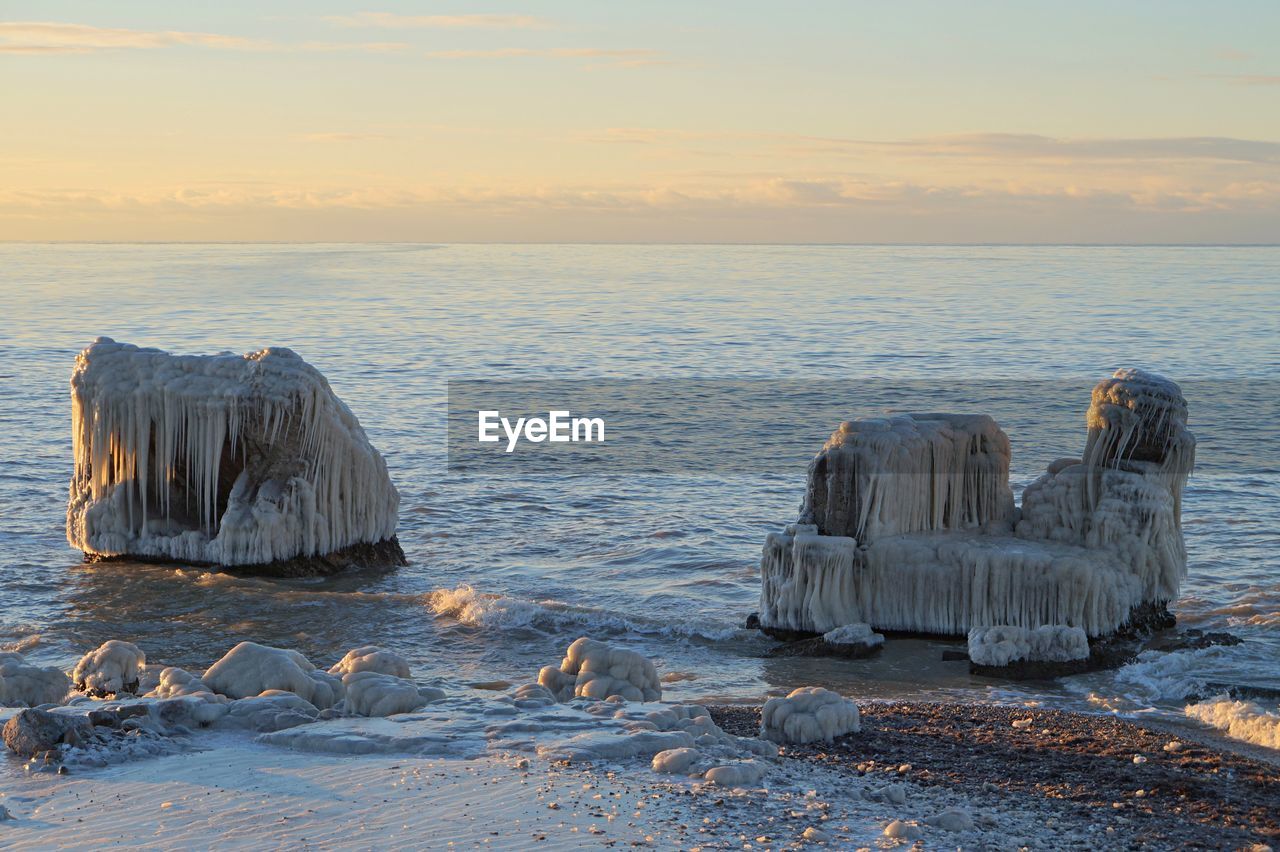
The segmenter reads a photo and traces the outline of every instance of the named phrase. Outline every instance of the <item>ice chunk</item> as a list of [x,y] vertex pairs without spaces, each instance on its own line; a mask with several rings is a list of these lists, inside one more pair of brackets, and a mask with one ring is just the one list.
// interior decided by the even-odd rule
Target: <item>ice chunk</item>
[[100,338],[79,355],[71,380],[74,465],[67,516],[67,537],[72,546],[96,556],[135,555],[226,565],[257,565],[304,557],[322,557],[358,546],[375,547],[369,554],[403,562],[395,536],[399,498],[381,456],[370,444],[355,416],[333,393],[323,376],[289,349],[269,348],[246,355],[178,356]]
[[240,643],[209,668],[201,679],[214,692],[234,698],[248,698],[272,690],[290,692],[320,709],[332,707],[343,695],[343,683],[337,677],[318,670],[301,654],[296,651],[265,646],[246,641]]
[[222,723],[231,727],[246,728],[258,732],[269,733],[294,727],[315,721],[319,714],[319,709],[295,693],[277,690],[268,690],[259,695],[230,702]]
[[409,680],[371,670],[349,672],[342,679],[345,690],[345,698],[340,708],[348,714],[371,717],[391,715],[410,712],[444,696],[443,691],[432,688],[421,688]]
[[166,667],[161,671],[159,682],[145,697],[160,698],[167,698],[205,694],[213,694],[212,690],[201,680],[186,670],[176,667]]
[[539,674],[539,682],[563,702],[574,696],[602,699],[617,696],[629,701],[655,701],[661,699],[661,686],[655,667],[648,659],[637,653],[623,649],[615,648],[598,641],[583,637],[573,642],[559,668],[546,665]]
[[873,631],[867,623],[851,623],[823,633],[823,640],[829,644],[846,645],[878,646],[884,644],[884,636]]
[[33,707],[43,704],[55,704],[63,702],[71,688],[71,681],[63,671],[53,667],[38,667],[27,663],[21,654],[14,652],[0,652],[0,706],[24,706]]
[[760,783],[764,774],[764,767],[756,762],[750,760],[719,765],[707,770],[703,777],[705,781],[720,786],[735,788],[744,787],[751,787]]
[[329,669],[329,673],[340,677],[350,673],[371,671],[406,679],[411,677],[409,664],[402,656],[375,646],[365,646],[350,651],[336,664]]
[[1034,629],[1008,626],[981,627],[970,630],[968,636],[968,654],[973,663],[984,666],[1005,666],[1015,661],[1068,662],[1087,658],[1091,652],[1084,629],[1062,625],[1045,625]]
[[123,692],[133,692],[138,689],[140,672],[145,663],[145,655],[134,643],[118,640],[109,640],[82,658],[73,671],[72,678],[77,688],[97,697],[107,697]]
[[821,687],[801,687],[794,690],[786,697],[770,698],[763,707],[761,737],[775,742],[801,744],[818,741],[832,742],[835,737],[860,731],[859,710],[854,702],[838,694]]
[[693,765],[703,759],[702,753],[695,748],[683,747],[663,751],[656,754],[652,759],[651,768],[656,772],[666,774],[687,774]]

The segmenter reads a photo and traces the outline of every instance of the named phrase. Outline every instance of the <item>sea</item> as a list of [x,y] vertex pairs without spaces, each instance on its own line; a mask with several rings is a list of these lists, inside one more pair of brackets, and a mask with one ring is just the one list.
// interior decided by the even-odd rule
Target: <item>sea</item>
[[[1186,700],[1232,687],[1280,691],[1280,394],[1280,247],[265,244],[0,244],[0,650],[19,650],[32,662],[67,667],[106,639],[132,640],[155,662],[201,670],[242,639],[296,649],[325,667],[356,646],[378,644],[407,656],[419,678],[460,690],[480,681],[528,682],[584,634],[633,649],[656,660],[668,699],[750,703],[804,685],[824,685],[857,698],[1010,702],[1183,721]],[[796,519],[808,461],[842,419],[947,406],[995,416],[1012,438],[1015,495],[1056,457],[1080,455],[1090,385],[1126,365],[1157,371],[1183,384],[1200,448],[1181,511],[1190,567],[1174,610],[1181,628],[1231,632],[1239,646],[1148,654],[1124,668],[1048,682],[1014,682],[971,676],[965,663],[942,660],[958,639],[893,639],[870,661],[766,657],[772,641],[742,626],[759,601],[759,555],[766,535]],[[178,353],[248,352],[267,346],[288,346],[322,371],[382,453],[401,495],[399,537],[410,564],[395,570],[291,580],[238,577],[199,567],[117,561],[86,565],[63,532],[71,458],[69,378],[77,353],[100,335]],[[647,436],[681,462],[669,464],[602,455],[582,469],[532,469],[494,457],[482,464],[451,463],[448,438],[450,386],[459,383],[644,383],[650,398],[670,394],[680,417],[654,417]],[[788,404],[761,415],[775,385]]]

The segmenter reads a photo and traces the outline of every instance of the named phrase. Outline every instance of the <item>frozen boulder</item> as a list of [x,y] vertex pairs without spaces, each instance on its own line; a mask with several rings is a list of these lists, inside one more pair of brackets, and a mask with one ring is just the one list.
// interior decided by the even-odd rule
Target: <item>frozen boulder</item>
[[432,701],[444,698],[443,690],[427,687],[419,687],[410,680],[370,670],[352,672],[343,676],[345,698],[341,708],[346,714],[370,717],[407,713],[420,708]]
[[857,706],[853,701],[821,687],[803,687],[793,690],[786,698],[776,697],[766,701],[762,713],[761,737],[779,743],[803,744],[817,741],[832,742],[836,737],[860,731],[860,718]]
[[[847,624],[865,623],[876,629],[959,636],[978,626],[1009,625],[1031,629],[1051,624],[1078,627],[1090,637],[1110,636],[1139,620],[1160,628],[1187,568],[1180,518],[1181,493],[1194,464],[1195,439],[1186,426],[1187,405],[1177,384],[1155,374],[1124,368],[1094,387],[1083,455],[1057,461],[1023,492],[1022,507],[1015,507],[1008,482],[1009,440],[990,418],[979,415],[919,414],[843,422],[811,464],[805,500],[798,522],[766,537],[761,560],[760,629],[782,640],[810,639]],[[779,651],[779,656],[825,649],[827,640]]]
[[628,650],[615,648],[598,641],[583,637],[573,642],[559,668],[546,665],[539,674],[539,682],[561,701],[577,696],[604,700],[616,696],[628,701],[656,701],[661,699],[661,685],[655,668],[651,661],[639,654]]
[[73,671],[72,678],[77,688],[95,697],[109,697],[121,693],[132,693],[137,691],[141,672],[146,660],[144,652],[132,643],[119,640],[109,640],[93,651],[83,656]]
[[91,558],[130,556],[254,568],[282,574],[328,573],[349,565],[403,564],[403,554],[395,538],[399,499],[381,456],[370,444],[356,417],[335,395],[322,375],[289,349],[270,348],[245,355],[178,356],[100,338],[79,355],[71,380],[74,466],[67,515],[67,541]]
[[1026,661],[1065,663],[1087,659],[1090,652],[1087,636],[1081,628],[1064,625],[1045,625],[1034,629],[1008,626],[982,627],[971,630],[968,635],[968,651],[971,662],[980,666],[1006,666],[1013,662]]
[[340,678],[318,670],[300,652],[260,645],[252,642],[241,642],[208,669],[200,679],[214,692],[233,698],[249,698],[270,691],[280,691],[292,693],[319,709],[330,708],[343,697],[344,689]]
[[226,727],[243,728],[262,733],[269,733],[316,721],[319,715],[319,709],[295,693],[277,690],[268,690],[259,695],[230,702],[222,722]]
[[21,654],[14,652],[0,652],[0,706],[24,706],[33,707],[43,704],[57,704],[63,702],[71,688],[71,682],[65,673],[55,667],[38,667],[27,663]]
[[703,759],[702,753],[695,748],[685,747],[662,751],[654,755],[651,764],[653,771],[662,774],[674,774],[681,775],[688,774],[692,767]]
[[745,761],[728,763],[712,767],[704,773],[703,779],[707,782],[720,786],[734,788],[753,787],[760,783],[764,775],[764,766],[754,761]]
[[370,671],[405,679],[411,678],[409,664],[402,656],[375,646],[364,646],[350,651],[336,664],[329,669],[329,673],[341,677],[351,673]]

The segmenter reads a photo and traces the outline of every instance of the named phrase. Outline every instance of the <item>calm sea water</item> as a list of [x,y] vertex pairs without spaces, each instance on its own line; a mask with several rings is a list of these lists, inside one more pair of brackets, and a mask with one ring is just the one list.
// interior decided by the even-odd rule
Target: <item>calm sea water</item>
[[[529,680],[579,635],[590,634],[634,647],[659,661],[673,698],[757,699],[766,692],[819,682],[862,696],[1033,699],[1067,707],[1175,713],[1182,695],[1208,681],[1280,687],[1280,493],[1269,393],[1280,366],[1280,248],[165,245],[7,245],[0,246],[0,648],[18,647],[36,661],[66,665],[107,638],[135,640],[154,661],[200,669],[244,638],[296,648],[326,665],[353,646],[375,642],[407,655],[418,673],[458,685],[474,680]],[[940,662],[945,642],[899,641],[871,662],[763,659],[767,641],[737,627],[757,603],[757,559],[765,534],[794,519],[805,474],[725,468],[713,473],[600,472],[566,478],[501,476],[445,468],[446,383],[449,379],[682,378],[801,380],[814,389],[814,411],[840,409],[844,400],[816,397],[856,376],[895,377],[912,386],[1000,386],[1010,417],[1055,428],[1062,455],[1080,451],[1087,396],[1055,401],[1022,382],[1066,376],[1095,380],[1124,365],[1143,366],[1216,394],[1202,406],[1189,391],[1202,462],[1183,504],[1191,571],[1176,609],[1182,624],[1233,631],[1247,641],[1239,647],[1156,657],[1122,670],[1045,685],[1012,685],[968,676],[965,664]],[[247,351],[267,345],[289,345],[324,372],[384,454],[402,494],[400,537],[412,565],[392,573],[285,582],[239,579],[197,569],[126,563],[85,566],[63,538],[66,485],[71,471],[68,378],[76,352],[98,335],[179,352]],[[1039,473],[1045,456],[1005,421],[1015,446],[1015,491]],[[837,422],[813,422],[812,453]],[[872,415],[851,399],[843,416]],[[726,423],[725,453],[735,452],[732,423]]]

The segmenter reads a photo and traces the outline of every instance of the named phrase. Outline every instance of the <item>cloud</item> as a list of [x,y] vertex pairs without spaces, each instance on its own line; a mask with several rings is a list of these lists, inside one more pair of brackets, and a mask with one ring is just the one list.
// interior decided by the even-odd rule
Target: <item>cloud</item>
[[432,51],[427,53],[428,57],[439,59],[533,58],[598,59],[613,64],[631,67],[664,63],[662,51],[647,49],[563,48],[550,48],[542,49],[509,47],[490,49],[465,49]]
[[323,20],[343,27],[360,28],[411,29],[425,28],[430,29],[546,29],[551,24],[544,19],[527,15],[487,14],[437,15],[405,15],[383,12],[362,12],[347,16],[327,16]]
[[1273,86],[1280,85],[1280,75],[1236,74],[1213,74],[1205,76],[1211,79],[1216,79],[1239,85],[1252,86]]
[[287,44],[211,33],[176,31],[149,31],[54,22],[0,22],[0,54],[36,55],[59,54],[81,54],[114,50],[146,50],[179,47],[197,47],[209,49],[238,51],[363,52],[381,53],[406,49],[408,44],[389,42],[355,43],[329,42],[310,42]]

